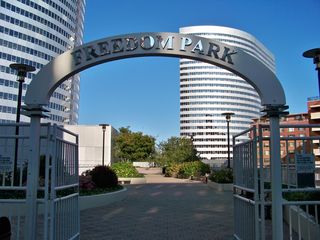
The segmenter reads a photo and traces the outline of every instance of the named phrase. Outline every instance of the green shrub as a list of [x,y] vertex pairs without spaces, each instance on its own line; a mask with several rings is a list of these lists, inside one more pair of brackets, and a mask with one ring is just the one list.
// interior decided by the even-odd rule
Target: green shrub
[[166,167],[165,176],[168,177],[176,177],[186,179],[186,178],[190,178],[191,176],[198,177],[206,175],[204,174],[210,172],[210,166],[200,161],[191,161],[193,162],[176,163],[169,165],[171,166]]
[[170,164],[170,165],[166,167],[165,172],[165,177],[177,177],[181,164],[177,163],[174,163]]
[[116,174],[110,167],[104,166],[99,165],[94,168],[93,169],[91,172],[92,181],[93,181],[97,188],[105,188],[114,187],[118,185],[118,178]]
[[209,179],[214,182],[221,183],[233,183],[233,174],[232,169],[223,168],[223,169],[213,171],[213,172],[214,173],[210,174]]
[[186,162],[180,165],[180,167],[177,176],[179,178],[186,178],[184,179],[191,177],[191,176],[196,177],[204,176],[205,174],[210,172],[210,166],[200,161],[194,161],[192,162]]
[[113,163],[111,167],[114,170],[118,177],[128,178],[143,177],[143,174],[140,174],[137,170],[133,165],[131,162],[116,162],[118,163]]

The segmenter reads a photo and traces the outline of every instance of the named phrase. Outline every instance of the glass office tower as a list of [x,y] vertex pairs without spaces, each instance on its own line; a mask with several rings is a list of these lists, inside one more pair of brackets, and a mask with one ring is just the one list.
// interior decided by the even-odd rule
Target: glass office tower
[[[185,59],[180,59],[180,135],[192,137],[195,146],[203,161],[213,165],[218,165],[225,164],[228,155],[227,140],[227,128],[226,117],[221,114],[225,112],[232,112],[236,114],[231,117],[230,128],[230,141],[232,141],[232,135],[240,132],[250,127],[253,118],[259,118],[261,107],[260,99],[256,91],[242,78],[228,71],[216,66],[197,61]],[[180,28],[180,33],[196,35],[216,40],[243,50],[258,59],[275,73],[275,63],[273,55],[252,35],[243,31],[231,28],[218,26],[193,26]]]
[[[29,0],[0,0],[0,122],[14,122],[16,114],[18,87],[16,72],[9,68],[10,63],[22,63],[34,66],[37,70],[32,73],[28,73],[23,86],[22,101],[24,97],[28,85],[37,72],[41,68],[58,55],[78,45],[82,44],[85,6],[85,0],[45,0],[41,1]],[[78,119],[80,80],[79,75],[76,75],[71,78],[59,86],[50,99],[50,119],[43,120],[59,124],[77,124]],[[27,117],[21,115],[21,121],[30,121]]]

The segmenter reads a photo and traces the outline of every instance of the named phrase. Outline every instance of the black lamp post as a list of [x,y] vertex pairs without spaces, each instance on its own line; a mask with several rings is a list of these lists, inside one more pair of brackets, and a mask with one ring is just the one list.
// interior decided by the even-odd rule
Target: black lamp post
[[17,71],[17,81],[19,82],[18,91],[17,107],[16,116],[16,121],[15,136],[16,134],[15,143],[15,147],[13,171],[14,186],[17,186],[18,184],[19,179],[17,175],[17,166],[18,150],[19,138],[18,140],[19,131],[19,127],[18,123],[20,122],[21,102],[22,98],[22,90],[24,81],[27,74],[27,72],[31,72],[35,71],[35,67],[28,65],[24,64],[14,63],[15,64],[10,64],[10,68],[11,68]]
[[230,129],[229,125],[231,120],[231,116],[235,114],[232,112],[226,112],[221,114],[226,117],[227,125],[227,136],[228,152],[228,159],[227,168],[231,168],[230,165],[230,137],[229,130],[230,132],[229,127]]
[[319,95],[320,98],[320,48],[314,48],[316,49],[312,49],[304,52],[303,55],[304,57],[309,58],[313,58],[313,63],[317,65],[316,66],[315,70],[319,71],[318,72],[318,81]]
[[106,126],[109,126],[109,124],[100,124],[98,125],[102,127],[103,135],[103,140],[102,144],[103,142],[102,149],[102,166],[106,165],[104,164],[104,160],[105,144],[105,138]]

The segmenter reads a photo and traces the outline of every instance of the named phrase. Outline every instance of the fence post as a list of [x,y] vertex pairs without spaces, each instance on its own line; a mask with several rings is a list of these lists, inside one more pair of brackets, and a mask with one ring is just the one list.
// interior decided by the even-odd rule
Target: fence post
[[271,180],[272,202],[272,240],[283,240],[283,215],[282,206],[283,202],[282,197],[282,188],[281,167],[280,144],[280,128],[279,124],[280,118],[280,114],[285,114],[284,110],[288,108],[287,106],[268,106],[266,110],[270,123],[270,145],[271,155],[270,153],[271,161]]
[[40,106],[33,108],[29,108],[25,107],[24,114],[31,118],[30,123],[29,155],[28,164],[27,184],[26,199],[26,208],[27,210],[26,215],[26,220],[25,239],[37,239],[37,198],[38,184],[39,172],[40,150],[40,143],[41,125],[40,123],[41,117],[47,116],[42,112],[47,111]]

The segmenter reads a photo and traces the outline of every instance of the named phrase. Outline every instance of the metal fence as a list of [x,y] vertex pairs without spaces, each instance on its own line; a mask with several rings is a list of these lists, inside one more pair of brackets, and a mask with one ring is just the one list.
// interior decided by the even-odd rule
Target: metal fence
[[[75,239],[79,238],[79,219],[78,196],[78,136],[55,125],[45,124],[41,124],[40,149],[40,154],[39,159],[40,163],[38,189],[38,201],[37,206],[38,210],[37,225],[37,239]],[[26,192],[29,149],[30,145],[29,134],[30,129],[28,124],[0,124],[0,217],[6,217],[10,220],[11,226],[11,239],[24,239],[25,226],[26,204]],[[13,172],[15,161],[17,164],[17,172],[15,177]],[[15,135],[15,130],[18,125],[19,129],[19,136]],[[15,155],[15,148],[18,148],[17,154]]]
[[[316,167],[319,162],[320,158],[319,150],[320,136],[309,136],[311,128],[319,128],[320,125],[280,125],[280,141],[281,155],[278,160],[281,161],[283,204],[283,217],[284,239],[320,239],[320,189],[317,185],[316,180],[320,169]],[[253,127],[233,137],[234,149],[233,148],[234,156],[234,220],[235,226],[234,237],[237,239],[272,239],[271,232],[272,227],[271,224],[271,193],[270,148],[270,136],[269,125],[264,124]],[[309,134],[297,135],[289,134],[294,129],[298,129]],[[236,140],[246,135],[247,139],[236,145]]]

